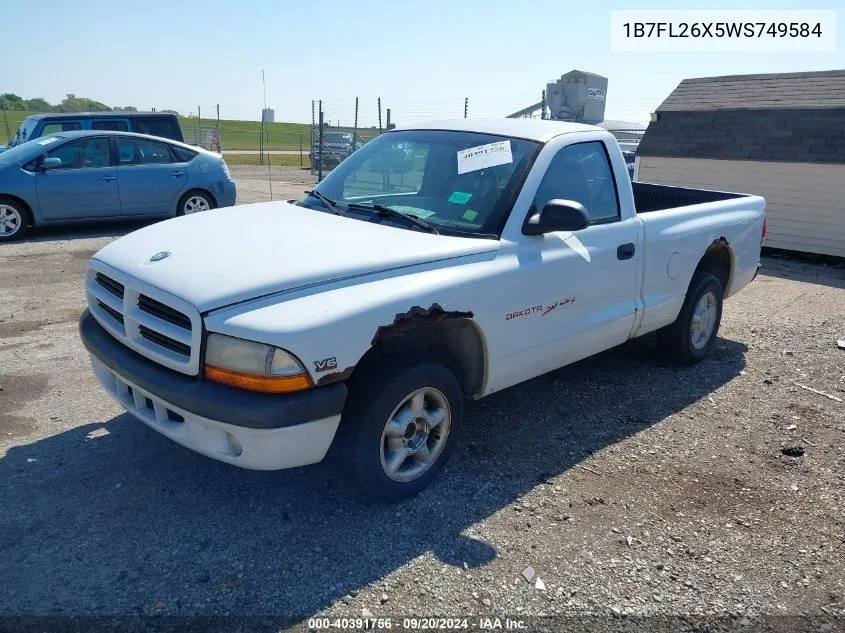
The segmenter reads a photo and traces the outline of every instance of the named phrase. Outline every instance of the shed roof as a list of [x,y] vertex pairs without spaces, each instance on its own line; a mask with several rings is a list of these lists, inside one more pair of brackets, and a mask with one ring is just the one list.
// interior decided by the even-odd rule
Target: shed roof
[[845,70],[811,72],[727,76],[684,79],[656,111],[689,111],[723,109],[798,108],[828,108],[838,106],[845,107]]
[[649,125],[637,150],[639,156],[653,156],[797,162],[845,163],[845,70],[833,71],[716,77],[684,80],[657,109],[657,120]]

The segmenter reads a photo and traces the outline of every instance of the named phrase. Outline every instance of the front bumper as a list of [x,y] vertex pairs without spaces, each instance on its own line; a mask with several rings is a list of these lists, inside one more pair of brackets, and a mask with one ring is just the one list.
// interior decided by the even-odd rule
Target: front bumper
[[110,336],[86,309],[80,320],[80,335],[91,356],[92,367],[103,387],[129,412],[152,428],[186,447],[213,458],[245,468],[260,470],[274,470],[316,463],[323,459],[334,437],[346,397],[346,386],[340,383],[293,394],[278,395],[249,392],[172,371],[137,354]]

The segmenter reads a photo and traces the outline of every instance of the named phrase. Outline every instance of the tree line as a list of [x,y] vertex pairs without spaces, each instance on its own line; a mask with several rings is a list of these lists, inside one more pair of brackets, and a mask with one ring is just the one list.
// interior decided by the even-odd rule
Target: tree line
[[[41,97],[30,99],[25,99],[13,93],[0,94],[0,108],[10,111],[23,111],[35,113],[60,112],[83,112],[114,111],[137,112],[137,108],[133,106],[117,107],[111,107],[92,99],[69,94],[59,104],[51,104]],[[166,112],[173,112],[166,110],[162,110]]]

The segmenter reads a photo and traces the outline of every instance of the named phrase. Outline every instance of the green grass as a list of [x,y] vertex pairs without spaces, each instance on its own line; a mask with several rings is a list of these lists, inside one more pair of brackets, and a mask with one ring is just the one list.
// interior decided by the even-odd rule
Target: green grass
[[[259,154],[228,154],[224,150],[223,154],[225,160],[228,165],[259,165]],[[270,166],[300,167],[300,158],[298,154],[296,155],[269,155]],[[302,167],[305,169],[310,169],[310,157],[305,153],[302,160]],[[267,163],[268,158],[265,154],[265,166]]]
[[[299,150],[301,141],[303,152],[307,154],[310,150],[310,132],[311,128],[310,124],[286,123],[266,123],[265,150]],[[261,122],[257,121],[220,120],[220,136],[224,150],[259,150]],[[194,144],[200,128],[210,128],[216,126],[216,120],[209,118],[202,119],[179,117],[186,143]],[[34,112],[8,111],[7,114],[10,132],[13,137],[23,120]],[[10,139],[7,135],[4,123],[0,117],[0,143],[8,143]],[[370,128],[360,132],[366,138],[371,138],[378,133]],[[202,129],[200,144],[206,144],[206,131]]]

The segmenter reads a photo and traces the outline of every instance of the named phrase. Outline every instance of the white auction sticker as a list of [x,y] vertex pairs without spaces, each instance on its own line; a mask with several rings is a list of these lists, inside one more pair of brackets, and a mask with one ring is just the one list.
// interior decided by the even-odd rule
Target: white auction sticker
[[510,140],[506,140],[465,149],[457,152],[457,164],[458,174],[462,174],[490,167],[512,163],[513,161]]
[[57,137],[50,137],[36,142],[40,145],[47,145],[55,142],[59,140],[59,138]]

